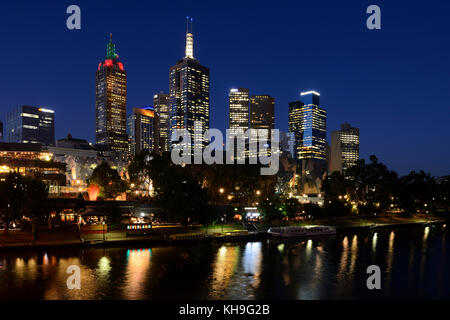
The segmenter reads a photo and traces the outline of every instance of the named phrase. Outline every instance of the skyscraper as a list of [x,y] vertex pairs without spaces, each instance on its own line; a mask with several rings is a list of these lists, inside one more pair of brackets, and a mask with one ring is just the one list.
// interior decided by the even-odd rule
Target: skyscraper
[[[170,116],[170,134],[177,129],[187,129],[192,139],[192,149],[194,146],[194,140],[201,141],[203,146],[206,142],[203,138],[204,133],[209,127],[209,109],[210,105],[209,96],[209,68],[203,66],[194,58],[192,24],[192,19],[188,21],[186,39],[186,48],[185,57],[170,68],[169,75],[169,94]],[[194,135],[194,124],[197,120],[200,124],[201,128],[201,133]],[[191,148],[191,156],[193,153]]]
[[289,131],[293,133],[295,138],[295,155],[297,159],[307,159],[326,160],[326,110],[320,107],[320,101],[319,103],[320,94],[314,91],[300,93],[302,101],[297,101],[289,103]]
[[54,146],[55,140],[54,117],[54,111],[49,109],[30,106],[20,106],[7,113],[6,128],[6,135],[8,142],[27,143],[39,143],[48,146]]
[[3,141],[3,123],[4,122],[0,121],[0,142]]
[[158,117],[159,121],[158,131],[159,139],[159,143],[158,152],[165,152],[169,151],[169,122],[170,118],[169,113],[169,95],[161,91],[160,93],[154,95],[154,101],[153,99],[154,106],[154,110]]
[[231,89],[229,93],[229,129],[232,134],[236,134],[238,131],[238,129],[242,129],[245,132],[249,127],[249,90],[245,88],[240,88],[238,89]]
[[355,128],[351,127],[349,123],[345,122],[345,123],[341,125],[341,130],[333,131],[331,135],[331,151],[329,167],[329,172],[338,171],[345,175],[345,171],[350,167],[354,166],[359,159],[359,128]]
[[[229,127],[231,136],[232,135],[242,135],[243,138],[245,133],[249,126],[249,90],[245,88],[240,88],[238,89],[234,88],[230,89],[229,96]],[[245,143],[243,152],[238,152],[237,144],[235,144],[233,159],[245,159],[247,154],[247,146],[248,140],[244,138],[242,141]],[[239,140],[236,136],[234,138],[235,143]]]
[[96,144],[105,146],[110,151],[117,152],[118,157],[124,160],[128,151],[128,141],[126,123],[126,109],[127,81],[126,72],[123,65],[115,51],[115,46],[112,41],[112,34],[107,47],[106,59],[98,64],[98,69],[96,73]]
[[139,108],[133,108],[133,112],[128,119],[128,126],[130,142],[130,150],[132,155],[135,155],[140,152],[146,150],[151,153],[158,150],[159,145],[157,136],[158,128],[158,124],[157,117],[152,106],[147,107]]
[[[268,130],[268,138],[266,146],[268,148],[270,148],[271,131],[275,126],[275,99],[269,95],[258,95],[250,97],[250,129],[264,129]],[[270,149],[263,150],[259,150],[259,146],[261,138],[258,133],[258,155],[270,155]],[[255,156],[255,155],[250,154],[250,157]]]

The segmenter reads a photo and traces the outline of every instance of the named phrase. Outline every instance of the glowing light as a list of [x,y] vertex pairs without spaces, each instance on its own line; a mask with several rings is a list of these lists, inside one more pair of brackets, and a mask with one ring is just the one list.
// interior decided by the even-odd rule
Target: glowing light
[[319,96],[320,96],[320,93],[319,93],[315,91],[310,91],[306,92],[302,92],[300,95],[302,96],[312,94]]
[[50,113],[54,113],[54,111],[49,109],[39,108],[38,110],[41,112]]
[[91,184],[88,188],[89,200],[92,201],[96,201],[98,197],[100,190],[99,186],[94,184]]

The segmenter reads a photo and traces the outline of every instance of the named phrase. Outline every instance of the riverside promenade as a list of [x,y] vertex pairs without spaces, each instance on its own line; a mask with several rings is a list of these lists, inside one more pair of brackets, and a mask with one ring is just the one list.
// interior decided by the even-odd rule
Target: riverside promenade
[[401,217],[390,215],[379,215],[381,216],[368,218],[346,217],[330,219],[322,219],[306,222],[283,222],[270,224],[256,223],[257,230],[246,235],[232,236],[226,236],[227,232],[245,230],[243,224],[228,224],[223,226],[219,225],[205,227],[200,225],[187,227],[169,228],[154,226],[148,235],[132,236],[125,231],[111,230],[104,234],[79,235],[75,228],[71,230],[39,230],[35,239],[33,234],[21,231],[12,230],[6,235],[0,231],[0,250],[17,249],[71,247],[86,247],[106,245],[111,246],[138,243],[143,243],[155,245],[177,243],[169,241],[169,235],[176,233],[187,233],[192,232],[203,233],[207,236],[216,236],[208,239],[222,240],[232,242],[243,242],[260,240],[268,237],[267,230],[271,226],[299,225],[303,226],[314,225],[325,225],[335,227],[339,232],[343,231],[403,227],[413,225],[446,224],[446,219],[439,217],[431,217],[427,215],[416,215],[409,217]]

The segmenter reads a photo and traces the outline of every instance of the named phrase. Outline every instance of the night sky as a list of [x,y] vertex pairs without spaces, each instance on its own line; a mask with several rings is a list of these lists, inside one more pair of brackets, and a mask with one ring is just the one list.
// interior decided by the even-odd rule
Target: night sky
[[[98,64],[105,56],[109,33],[113,33],[116,50],[127,71],[128,81],[128,113],[132,108],[153,104],[153,94],[161,90],[168,91],[168,69],[184,56],[186,15],[194,17],[194,56],[211,70],[211,126],[224,130],[228,123],[227,95],[231,87],[248,87],[251,94],[269,94],[276,98],[276,127],[287,131],[289,101],[298,100],[300,91],[315,90],[321,92],[321,104],[328,112],[327,122],[328,136],[346,120],[361,130],[361,158],[374,154],[390,168],[402,174],[422,169],[434,175],[450,174],[449,122],[450,114],[450,4],[449,0],[407,1],[259,1],[73,1],[9,1],[1,4],[0,27],[2,75],[0,79],[0,118],[4,121],[8,110],[18,105],[26,104],[52,108],[56,113],[56,138],[64,138],[69,132],[75,137],[95,141],[95,74]],[[366,25],[366,8],[372,4],[380,5],[382,15],[382,30],[367,30]],[[80,5],[82,14],[81,30],[66,29],[66,8],[72,4]]]

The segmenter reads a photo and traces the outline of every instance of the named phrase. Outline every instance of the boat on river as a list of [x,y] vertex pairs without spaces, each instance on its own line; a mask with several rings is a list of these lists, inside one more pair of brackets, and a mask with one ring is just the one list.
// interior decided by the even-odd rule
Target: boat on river
[[336,229],[332,227],[326,226],[290,226],[286,227],[270,227],[267,233],[275,237],[287,238],[302,237],[323,236],[332,235],[336,235]]

